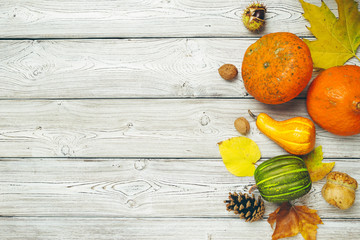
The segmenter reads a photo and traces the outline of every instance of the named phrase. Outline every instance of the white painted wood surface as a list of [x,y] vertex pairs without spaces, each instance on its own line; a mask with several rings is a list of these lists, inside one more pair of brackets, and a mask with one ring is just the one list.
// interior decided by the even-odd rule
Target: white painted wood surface
[[[270,140],[256,128],[255,120],[251,119],[247,112],[249,108],[255,113],[265,112],[279,120],[284,120],[291,117],[300,116],[308,117],[304,99],[297,99],[281,105],[269,106],[252,99],[87,99],[77,100],[6,100],[0,101],[0,124],[1,128],[0,137],[0,154],[4,157],[132,157],[155,158],[161,157],[184,158],[220,158],[217,143],[230,137],[239,136],[233,125],[235,119],[241,116],[248,118],[251,125],[251,132],[248,136],[259,144],[263,158],[267,158],[286,153],[283,149]],[[323,145],[324,156],[328,158],[356,158],[360,156],[360,136],[342,137],[331,134],[318,127],[316,141],[318,145]]]
[[[115,98],[202,98],[206,97],[217,98],[249,98],[240,76],[233,82],[223,81],[215,71],[224,63],[233,63],[240,71],[243,56],[248,46],[255,42],[257,38],[184,38],[170,39],[142,39],[68,40],[0,41],[0,47],[3,51],[0,61],[0,75],[2,84],[0,88],[0,98]],[[360,64],[356,59],[351,59],[348,64]],[[305,92],[298,97],[305,98]],[[314,70],[314,78],[319,72]]]
[[[0,230],[3,237],[8,240],[29,239],[45,240],[52,239],[60,240],[65,239],[116,240],[166,240],[189,239],[212,240],[230,240],[235,239],[246,240],[253,239],[258,240],[271,239],[272,230],[269,224],[265,221],[251,223],[245,223],[234,218],[229,219],[225,218],[147,218],[88,218],[46,217],[21,218],[15,217],[13,218],[6,218],[0,226]],[[332,220],[325,220],[323,225],[319,225],[317,239],[335,240],[344,239],[348,239],[357,240],[360,233],[358,219],[352,220]],[[286,238],[286,240],[302,240],[301,234],[291,238]]]
[[[241,18],[243,11],[251,1],[237,0],[119,0],[63,0],[59,1],[43,0],[1,0],[0,15],[0,37],[9,38],[85,38],[120,37],[124,38],[135,37],[232,37],[259,36],[255,33],[251,33],[242,25]],[[303,11],[299,2],[294,0],[266,0],[268,10],[266,19],[267,25],[263,34],[280,31],[287,31],[302,36],[310,36],[311,34],[304,26],[308,24],[302,16]],[[327,0],[330,9],[335,10],[337,5],[334,0]],[[320,5],[320,1],[314,0],[308,0],[314,4]]]
[[[251,124],[250,138],[257,142],[262,152],[262,160],[286,153],[256,129],[255,123],[246,113],[251,108],[255,113],[266,112],[280,121],[298,115],[308,117],[305,106],[306,90],[289,103],[273,106],[259,103],[246,93],[240,76],[233,82],[222,81],[216,70],[224,63],[234,63],[240,70],[243,55],[247,47],[264,34],[277,31],[290,31],[301,37],[313,38],[304,25],[310,25],[301,17],[302,10],[299,1],[268,0],[267,26],[261,34],[251,33],[244,28],[241,22],[241,13],[250,1],[234,0],[65,0],[58,1],[39,0],[0,0],[0,239],[98,239],[207,239],[271,239],[272,230],[266,220],[248,224],[226,211],[224,201],[230,192],[247,190],[254,182],[252,177],[241,178],[231,175],[222,164],[217,145],[219,141],[238,135],[232,124],[237,117],[246,116]],[[295,202],[317,210],[324,223],[318,229],[318,239],[359,239],[360,219],[359,201],[348,211],[338,210],[327,204],[320,195],[324,180],[314,184],[311,192]],[[317,127],[317,145],[322,145],[326,162],[336,161],[334,170],[343,171],[360,181],[360,136],[346,137],[335,136]],[[278,205],[266,203],[265,219]],[[337,9],[335,1],[325,0],[331,10]],[[320,1],[312,0],[308,2],[320,5]],[[350,60],[349,64],[360,64],[355,60]],[[299,236],[291,239],[303,239]]]
[[[77,217],[117,217],[132,218],[153,217],[160,218],[165,217],[178,218],[234,218],[235,214],[227,212],[223,201],[227,199],[228,193],[235,191],[243,191],[255,184],[253,177],[240,178],[229,174],[224,167],[221,159],[55,159],[2,159],[0,181],[3,197],[0,206],[3,215],[21,217],[27,216],[46,217],[56,216]],[[313,184],[311,192],[300,199],[296,200],[296,204],[305,205],[319,210],[319,216],[324,219],[357,218],[360,210],[360,204],[355,204],[350,211],[341,211],[327,204],[320,193],[325,180]],[[358,180],[360,174],[359,159],[337,159],[334,170],[346,172]],[[277,208],[276,204],[266,203],[266,217]],[[325,162],[334,161],[325,158]],[[356,196],[360,198],[358,191]]]

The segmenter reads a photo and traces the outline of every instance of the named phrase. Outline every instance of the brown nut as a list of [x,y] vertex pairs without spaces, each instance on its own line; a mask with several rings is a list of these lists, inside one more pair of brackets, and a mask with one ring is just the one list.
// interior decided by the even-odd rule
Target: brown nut
[[325,200],[330,204],[334,206],[344,210],[350,208],[353,204],[355,200],[355,190],[357,189],[358,185],[357,181],[353,178],[348,175],[348,174],[334,171],[328,174],[326,183],[322,189],[322,195]]
[[229,81],[234,79],[237,76],[238,72],[237,68],[234,65],[230,64],[223,64],[218,70],[219,73],[222,78]]
[[235,119],[234,125],[235,127],[238,132],[244,135],[247,135],[249,133],[250,129],[250,125],[248,121],[243,117],[242,117]]

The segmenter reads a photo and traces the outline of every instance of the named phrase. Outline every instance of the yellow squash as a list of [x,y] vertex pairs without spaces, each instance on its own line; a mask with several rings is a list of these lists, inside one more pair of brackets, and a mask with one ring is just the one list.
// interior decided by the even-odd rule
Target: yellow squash
[[303,155],[308,153],[314,149],[315,143],[315,138],[316,132],[314,123],[310,119],[302,117],[296,117],[282,121],[277,121],[273,119],[268,115],[264,113],[260,113],[257,117],[249,111],[249,113],[251,116],[256,118],[256,124],[259,130],[276,143],[283,148],[288,152],[295,155]]

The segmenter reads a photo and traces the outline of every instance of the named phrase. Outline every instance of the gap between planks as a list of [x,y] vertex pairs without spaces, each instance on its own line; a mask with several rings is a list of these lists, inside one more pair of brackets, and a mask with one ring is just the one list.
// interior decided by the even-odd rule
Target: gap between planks
[[[84,216],[77,216],[55,215],[51,216],[41,215],[25,216],[18,215],[14,216],[8,215],[0,215],[0,222],[2,218],[3,219],[19,219],[23,218],[30,219],[34,218],[45,219],[49,218],[50,219],[58,218],[67,219],[80,219],[78,218],[85,219],[111,219],[122,220],[120,219],[129,220],[136,220],[140,219],[139,217],[129,217],[123,216],[119,217],[115,216],[105,216],[105,217],[100,215],[98,216],[94,215]],[[147,217],[145,216],[141,217],[141,219],[147,219],[145,220],[152,219],[160,220],[167,219],[171,220],[184,219],[192,219],[217,220],[237,220],[239,219],[235,214],[234,216],[224,217],[191,217],[193,216],[185,217],[186,216],[182,217],[181,216],[177,217]],[[339,218],[329,217],[322,217],[321,220],[339,221],[343,220],[344,221],[360,221],[360,217],[356,218],[347,218],[343,217]],[[267,220],[269,216],[264,216],[263,220]]]
[[[210,36],[203,36],[175,37],[138,37],[134,36],[120,37],[75,37],[71,38],[71,37],[64,38],[60,37],[46,38],[11,38],[0,38],[0,41],[47,41],[78,40],[143,40],[150,40],[173,39],[243,39],[256,40],[262,37],[262,35],[256,36],[214,36],[208,35]],[[316,40],[316,37],[307,35],[296,35],[300,38],[305,38],[309,40]]]

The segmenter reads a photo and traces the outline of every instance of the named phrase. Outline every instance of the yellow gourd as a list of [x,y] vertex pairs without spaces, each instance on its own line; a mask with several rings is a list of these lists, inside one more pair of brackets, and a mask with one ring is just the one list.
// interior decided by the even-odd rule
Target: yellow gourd
[[249,114],[256,119],[256,124],[259,130],[276,143],[283,148],[288,152],[295,155],[303,155],[308,153],[312,151],[315,145],[315,125],[310,119],[302,117],[296,117],[282,121],[277,121],[272,118],[268,115],[264,113],[260,113],[257,117],[249,110]]

